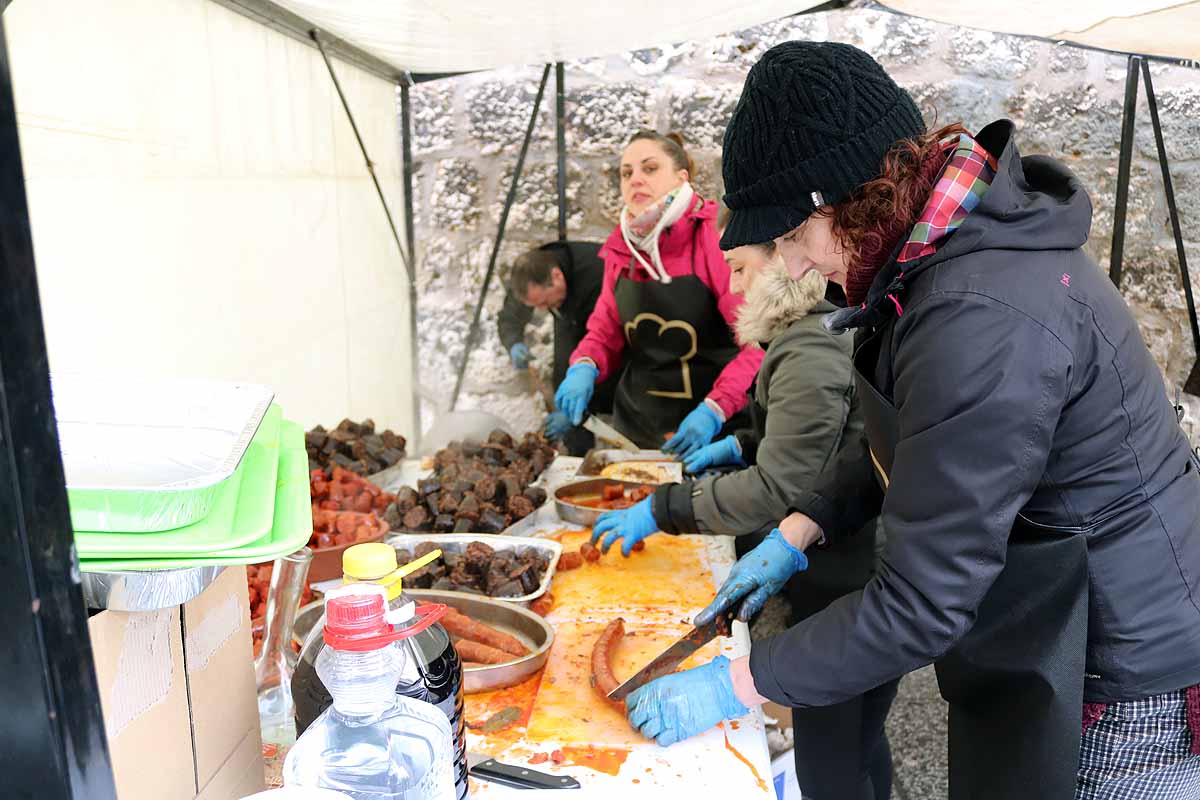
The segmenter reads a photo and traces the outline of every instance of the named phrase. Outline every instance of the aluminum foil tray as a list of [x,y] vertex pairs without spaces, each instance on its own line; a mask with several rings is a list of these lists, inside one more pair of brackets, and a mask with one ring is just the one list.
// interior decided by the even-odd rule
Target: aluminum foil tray
[[201,594],[224,570],[224,566],[201,566],[179,569],[169,569],[140,572],[81,573],[81,582],[83,597],[88,608],[133,612],[151,611],[180,605]]
[[[413,560],[412,554],[416,546],[423,542],[436,543],[443,551],[458,554],[463,553],[471,542],[483,542],[497,551],[514,550],[520,555],[528,549],[533,549],[548,560],[548,566],[537,588],[529,594],[520,596],[487,598],[506,603],[519,603],[526,604],[545,593],[549,587],[562,552],[562,545],[554,540],[491,534],[450,534],[394,533],[385,538],[385,542],[396,548],[399,563],[403,564]],[[447,591],[440,593],[477,598],[486,598],[486,595],[462,591]],[[414,592],[423,590],[412,588]]]
[[[442,603],[453,607],[476,620],[516,637],[530,650],[530,654],[504,664],[475,667],[464,667],[464,691],[469,694],[510,687],[526,680],[544,666],[554,641],[554,631],[551,625],[536,614],[512,603],[467,593],[406,589],[404,593],[419,603],[425,602]],[[302,607],[296,617],[293,633],[293,641],[303,645],[314,628],[323,622],[324,604],[318,601]]]
[[79,530],[134,533],[169,530],[194,523],[209,514],[221,484],[235,472],[273,399],[273,392],[265,386],[204,381],[144,380],[69,374],[52,375],[52,390],[73,527]]
[[[660,483],[683,482],[683,463],[659,450],[644,450],[634,451],[607,449],[593,449],[588,452],[581,463],[577,475],[582,476],[609,477],[614,479],[647,483]],[[606,467],[633,462],[632,468],[636,469],[640,465],[645,465],[656,474],[637,475],[636,472],[619,475],[603,476]]]

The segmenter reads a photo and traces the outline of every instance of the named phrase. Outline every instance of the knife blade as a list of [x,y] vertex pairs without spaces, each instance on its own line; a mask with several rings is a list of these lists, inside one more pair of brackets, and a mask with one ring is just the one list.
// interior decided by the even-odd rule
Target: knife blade
[[626,450],[637,451],[641,449],[627,437],[608,424],[604,422],[594,415],[590,415],[583,421],[582,426],[593,433],[596,437],[614,443],[621,449]]
[[695,627],[631,677],[607,695],[609,699],[622,702],[635,690],[655,679],[671,673],[685,660],[717,636],[730,636],[732,623],[737,611],[731,608],[705,625]]
[[474,777],[518,789],[578,789],[582,786],[575,778],[565,775],[553,775],[525,767],[502,763],[484,754],[476,753],[468,753],[469,774]]

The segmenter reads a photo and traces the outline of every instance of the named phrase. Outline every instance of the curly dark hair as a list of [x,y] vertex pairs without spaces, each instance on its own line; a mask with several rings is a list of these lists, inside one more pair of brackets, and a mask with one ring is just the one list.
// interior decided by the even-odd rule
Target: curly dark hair
[[848,198],[836,204],[829,213],[834,234],[854,261],[860,261],[894,245],[896,237],[912,229],[936,180],[939,171],[927,169],[933,158],[943,149],[945,140],[969,132],[959,123],[954,123],[911,139],[900,140],[885,156],[881,164],[879,176],[857,188]]

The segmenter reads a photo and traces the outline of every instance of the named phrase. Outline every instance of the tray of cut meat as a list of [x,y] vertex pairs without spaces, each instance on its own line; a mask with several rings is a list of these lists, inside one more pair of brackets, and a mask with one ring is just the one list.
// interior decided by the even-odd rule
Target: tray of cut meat
[[403,578],[405,587],[492,597],[510,603],[527,603],[543,595],[549,587],[563,549],[558,542],[548,539],[479,534],[420,534],[391,534],[384,541],[396,549],[399,564],[408,563],[436,549],[443,551],[441,557]]
[[654,493],[655,487],[616,479],[596,478],[563,485],[554,492],[556,509],[560,517],[565,521],[589,527],[593,526],[601,514],[607,511],[628,508]]

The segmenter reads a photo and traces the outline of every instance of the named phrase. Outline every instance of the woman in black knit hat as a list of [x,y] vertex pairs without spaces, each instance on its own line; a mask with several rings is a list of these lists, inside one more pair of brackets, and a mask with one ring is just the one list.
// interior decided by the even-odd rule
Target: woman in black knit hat
[[886,543],[877,572],[865,588],[754,647],[749,658],[706,665],[650,683],[627,699],[632,724],[662,742],[678,741],[768,698],[797,708],[836,704],[926,664],[935,663],[942,694],[948,701],[951,798],[1200,798],[1200,461],[1191,450],[1128,306],[1081,248],[1089,232],[1092,203],[1066,167],[1046,157],[1019,155],[1012,123],[998,120],[973,136],[957,125],[927,134],[912,101],[868,55],[846,44],[790,42],[771,49],[751,71],[725,136],[723,171],[732,218],[721,247],[774,240],[794,278],[815,269],[845,288],[850,305],[825,319],[831,331],[854,331],[856,380],[866,422],[864,439],[848,442],[814,488],[796,494],[790,514],[764,543],[741,559],[698,624],[730,609],[746,620],[807,563],[804,551],[853,534],[865,519],[878,515]]

